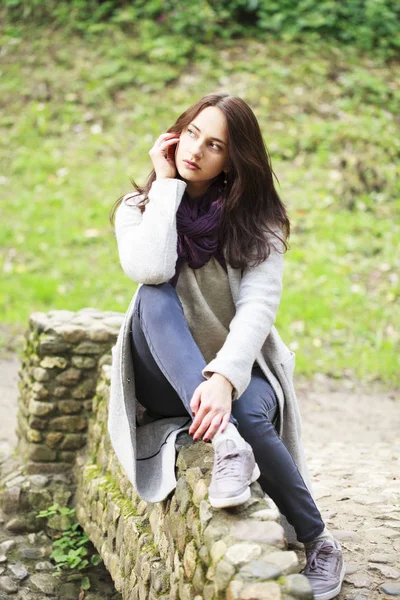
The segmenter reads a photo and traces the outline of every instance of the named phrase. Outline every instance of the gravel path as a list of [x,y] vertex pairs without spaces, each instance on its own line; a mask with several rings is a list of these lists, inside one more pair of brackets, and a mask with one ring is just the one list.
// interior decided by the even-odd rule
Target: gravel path
[[[334,381],[320,377],[310,382],[299,382],[297,387],[303,422],[305,448],[313,483],[314,497],[328,527],[340,541],[344,550],[347,567],[345,582],[338,600],[352,600],[392,598],[400,594],[400,400],[399,393],[356,388],[351,381]],[[16,444],[15,428],[18,387],[18,359],[0,360],[0,454]],[[298,554],[302,567],[304,563],[304,553],[299,543]]]
[[[314,496],[327,526],[342,544],[347,568],[345,583],[339,598],[349,600],[392,598],[395,591],[400,596],[400,394],[352,389],[344,390],[339,382],[332,383],[322,377],[318,383],[308,384],[299,386],[299,397],[303,421],[304,441],[308,463],[313,483]],[[299,557],[304,565],[303,552],[298,552]]]

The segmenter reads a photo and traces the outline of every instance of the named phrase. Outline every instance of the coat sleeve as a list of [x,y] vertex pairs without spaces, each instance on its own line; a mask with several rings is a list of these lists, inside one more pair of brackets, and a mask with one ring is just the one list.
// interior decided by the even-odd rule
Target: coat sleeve
[[142,214],[137,204],[142,196],[131,194],[124,197],[116,212],[115,223],[115,230],[121,266],[126,274],[135,282],[154,285],[166,282],[174,276],[177,257],[177,241],[176,214],[187,184],[179,179],[162,179],[154,181],[149,192],[149,200]]
[[209,379],[213,373],[219,373],[226,377],[233,385],[232,399],[236,400],[242,395],[250,382],[253,365],[260,351],[274,324],[282,290],[283,262],[283,252],[282,245],[273,239],[270,256],[257,266],[245,269],[241,280],[235,315],[231,321],[225,342],[214,359],[207,364],[202,371],[203,376]]

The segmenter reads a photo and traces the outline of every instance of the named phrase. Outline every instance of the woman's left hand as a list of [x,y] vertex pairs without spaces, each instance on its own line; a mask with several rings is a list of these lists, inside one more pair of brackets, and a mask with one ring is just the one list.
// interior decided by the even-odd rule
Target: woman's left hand
[[212,439],[216,432],[220,429],[221,433],[224,431],[229,421],[232,405],[232,391],[233,387],[229,380],[219,374],[215,373],[210,379],[201,383],[195,390],[190,403],[190,406],[195,416],[188,433],[193,436],[195,442],[203,436],[203,441],[208,441]]

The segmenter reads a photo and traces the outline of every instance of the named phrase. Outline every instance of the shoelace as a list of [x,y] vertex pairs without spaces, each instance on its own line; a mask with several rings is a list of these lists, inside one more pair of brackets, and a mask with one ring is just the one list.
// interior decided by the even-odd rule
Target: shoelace
[[226,459],[234,458],[240,456],[239,452],[230,452],[221,456],[217,456],[216,463],[216,475],[227,476],[237,476],[239,469],[239,465],[237,461],[227,461]]
[[303,572],[314,571],[318,572],[322,574],[329,574],[329,569],[327,566],[329,562],[329,554],[334,554],[336,549],[332,545],[321,544],[311,551],[307,558],[307,564]]

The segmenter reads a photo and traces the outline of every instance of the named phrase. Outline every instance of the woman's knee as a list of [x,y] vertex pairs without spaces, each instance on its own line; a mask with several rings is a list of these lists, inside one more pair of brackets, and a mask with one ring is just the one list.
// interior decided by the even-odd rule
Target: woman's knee
[[264,421],[272,423],[276,416],[278,411],[278,407],[276,397],[272,389],[266,389],[263,394],[251,393],[251,390],[247,395],[247,390],[238,400],[234,401],[232,408],[232,414],[241,425],[243,428],[250,428],[260,421]]
[[136,306],[139,313],[143,316],[145,311],[151,314],[152,319],[164,319],[173,305],[180,304],[180,302],[174,287],[170,284],[165,282],[161,284],[156,285],[142,284],[138,291],[138,300]]

